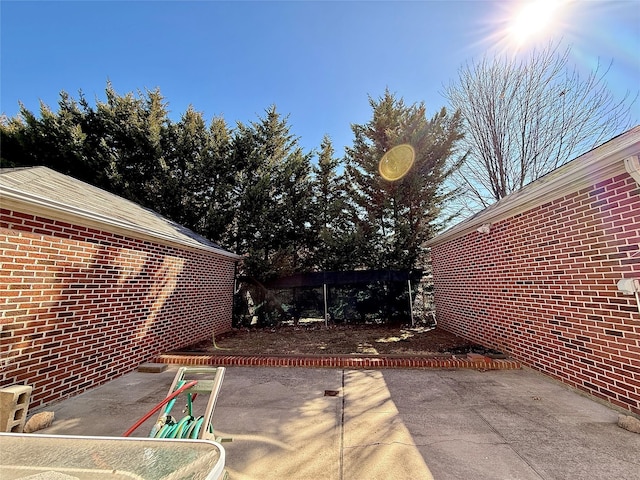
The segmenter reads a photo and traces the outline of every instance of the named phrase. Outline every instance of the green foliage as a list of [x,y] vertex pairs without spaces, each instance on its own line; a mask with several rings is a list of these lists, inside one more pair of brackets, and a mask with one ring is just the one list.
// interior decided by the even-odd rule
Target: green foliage
[[56,170],[81,179],[90,172],[92,166],[87,161],[84,150],[84,144],[86,136],[81,123],[83,114],[77,102],[71,99],[65,92],[61,92],[58,112],[54,112],[46,105],[41,102],[39,116],[34,114],[21,105],[19,115],[12,119],[3,118],[1,123],[2,141],[2,166],[31,166],[45,164]]
[[25,137],[27,134],[27,128],[22,118],[18,117],[10,119],[3,115],[0,119],[0,167],[6,168],[19,166],[28,164],[27,152],[24,146],[26,142]]
[[162,141],[168,127],[166,103],[158,90],[147,92],[146,96],[129,94],[122,96],[117,95],[109,83],[106,90],[107,102],[97,102],[95,121],[100,140],[99,157],[106,168],[112,191],[149,208],[156,208],[158,204],[157,200],[161,195],[162,186],[166,180],[162,166],[165,160]]
[[312,264],[315,269],[322,271],[333,271],[348,270],[357,267],[357,260],[353,257],[351,248],[352,230],[353,225],[346,209],[347,202],[345,196],[346,190],[343,178],[339,175],[338,170],[341,165],[341,161],[334,157],[334,151],[330,138],[325,136],[321,144],[317,164],[314,169],[315,175],[313,185],[313,207],[311,219],[317,240],[313,245],[312,254]]
[[[451,161],[459,135],[459,117],[442,111],[427,120],[423,103],[408,106],[387,91],[379,100],[370,99],[372,118],[369,123],[353,126],[354,143],[346,152],[346,159],[336,158],[330,138],[325,136],[317,153],[303,152],[287,121],[272,105],[260,119],[230,129],[223,118],[215,117],[207,124],[202,114],[190,106],[176,122],[169,119],[167,103],[158,89],[121,95],[107,82],[104,98],[91,105],[81,92],[77,100],[61,91],[57,112],[42,104],[37,115],[23,107],[15,118],[0,117],[1,155],[2,167],[44,165],[117,194],[152,209],[245,257],[238,273],[257,279],[252,291],[255,313],[264,324],[290,313],[258,286],[263,281],[297,272],[371,268],[412,269],[420,262],[423,241],[434,233],[440,209],[447,196],[442,186],[455,164]],[[372,286],[367,294],[341,293],[333,313],[337,317],[371,317],[366,303],[376,296],[388,305],[384,314],[393,317],[405,300],[389,286]],[[378,175],[377,163],[387,150],[400,143],[411,143],[418,154],[412,170],[401,180],[389,183]]]
[[310,156],[303,153],[296,138],[292,136],[286,118],[282,118],[274,106],[267,110],[265,117],[248,125],[239,124],[232,143],[236,171],[235,180],[236,215],[232,226],[231,237],[236,253],[249,254],[244,263],[245,274],[264,280],[299,271],[305,266],[307,246],[311,239],[309,218],[312,198]]
[[230,163],[230,133],[223,119],[214,119],[208,129],[201,114],[190,107],[176,124],[169,120],[166,103],[159,90],[120,96],[108,82],[105,92],[106,98],[92,107],[83,95],[76,101],[65,92],[61,92],[57,113],[42,103],[38,116],[22,107],[19,115],[12,119],[3,118],[0,124],[3,145],[2,166],[24,166],[43,165],[110,191],[152,209],[185,226],[216,240],[221,238],[232,215],[229,198],[233,175]]
[[[442,190],[444,181],[457,165],[450,160],[455,153],[456,142],[460,139],[460,117],[456,114],[450,115],[443,109],[428,120],[424,104],[406,105],[387,90],[379,100],[369,99],[374,113],[372,120],[364,125],[353,125],[354,145],[347,149],[346,168],[348,191],[355,228],[354,243],[358,258],[369,268],[411,269],[417,265],[423,254],[423,243],[434,234],[437,227],[435,222],[449,193]],[[411,144],[417,153],[413,167],[402,179],[392,182],[381,177],[378,172],[378,164],[383,155],[393,147],[405,143]]]

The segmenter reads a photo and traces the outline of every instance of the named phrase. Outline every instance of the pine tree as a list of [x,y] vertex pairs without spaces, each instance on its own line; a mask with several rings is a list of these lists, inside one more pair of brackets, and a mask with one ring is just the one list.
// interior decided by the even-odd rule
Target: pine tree
[[161,164],[162,173],[159,177],[165,179],[160,189],[160,196],[162,203],[158,205],[160,213],[193,230],[219,240],[224,229],[213,224],[213,215],[228,219],[229,212],[222,209],[227,205],[228,185],[232,176],[228,163],[230,140],[230,134],[223,119],[214,119],[208,129],[201,113],[196,111],[190,106],[177,123],[168,125],[163,141],[163,160]]
[[[411,269],[417,267],[422,258],[424,241],[434,234],[437,220],[448,192],[443,191],[443,183],[457,163],[454,159],[456,143],[460,138],[460,117],[456,114],[450,115],[443,109],[430,120],[426,118],[426,109],[423,103],[408,106],[387,90],[379,100],[370,99],[373,115],[372,120],[365,125],[353,125],[354,139],[353,147],[347,148],[346,175],[356,234],[354,247],[364,265],[369,268]],[[405,143],[412,145],[416,153],[415,161],[411,170],[401,179],[391,182],[381,177],[378,171],[378,164],[383,155],[393,147]]]
[[100,146],[106,156],[104,160],[110,180],[112,191],[149,208],[157,209],[161,198],[160,190],[167,179],[164,177],[162,140],[168,127],[166,104],[159,90],[147,91],[144,97],[140,92],[136,97],[132,93],[122,96],[117,94],[109,82],[106,89],[107,102],[97,102],[95,121],[97,130],[101,131]]
[[334,157],[334,151],[332,143],[329,137],[325,136],[321,142],[317,165],[314,169],[314,206],[313,210],[314,232],[317,236],[317,240],[314,244],[314,253],[313,268],[322,271],[336,271],[350,269],[353,264],[352,239],[352,226],[345,214],[345,188],[342,175],[337,172],[341,165],[341,160]]
[[233,222],[233,237],[236,252],[249,255],[244,262],[246,273],[262,280],[300,270],[306,257],[311,196],[310,175],[310,156],[302,152],[295,137],[291,135],[286,116],[282,118],[273,105],[267,111],[265,117],[247,126],[239,123],[232,142],[232,156],[236,172],[235,192],[236,204],[236,216]]

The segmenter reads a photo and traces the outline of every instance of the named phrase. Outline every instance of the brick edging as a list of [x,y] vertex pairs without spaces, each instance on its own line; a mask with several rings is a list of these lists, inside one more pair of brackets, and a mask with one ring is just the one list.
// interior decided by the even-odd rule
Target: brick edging
[[316,355],[302,356],[216,355],[178,354],[163,354],[155,358],[155,363],[173,364],[191,366],[201,366],[205,365],[218,366],[250,366],[273,367],[308,367],[317,368],[321,367],[336,368],[367,369],[376,368],[448,368],[490,370],[508,370],[521,368],[520,362],[509,359],[493,359],[480,355],[475,355],[471,358],[445,357],[406,357],[384,356],[348,356]]

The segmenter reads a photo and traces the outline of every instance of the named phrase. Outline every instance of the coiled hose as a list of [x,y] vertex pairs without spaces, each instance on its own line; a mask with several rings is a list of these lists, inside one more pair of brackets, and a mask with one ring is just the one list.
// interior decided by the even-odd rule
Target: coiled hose
[[[164,414],[156,423],[152,429],[149,436],[152,438],[192,439],[198,439],[204,423],[204,416],[193,417],[193,401],[197,397],[197,393],[195,394],[187,393],[187,403],[185,411],[187,415],[178,421],[170,414],[175,402],[175,398],[167,403]],[[182,388],[186,381],[182,380],[177,385],[178,391]],[[209,433],[213,433],[212,425],[209,425]]]
[[[124,438],[129,436],[156,412],[166,405],[165,412],[158,422],[153,427],[149,436],[152,438],[170,438],[197,439],[204,423],[204,416],[194,417],[192,414],[192,402],[198,394],[187,393],[187,405],[188,415],[176,422],[174,418],[169,414],[172,408],[178,395],[186,390],[195,386],[198,382],[194,380],[187,383],[184,380],[179,382],[176,390],[155,406],[129,429],[123,434]],[[213,433],[212,425],[209,425],[209,432]]]
[[[204,420],[204,416],[195,417],[191,415],[187,415],[178,421],[170,415],[164,415],[161,419],[154,427],[151,432],[150,437],[153,438],[191,439],[198,439],[203,426]],[[213,429],[209,425],[209,432],[213,434]]]

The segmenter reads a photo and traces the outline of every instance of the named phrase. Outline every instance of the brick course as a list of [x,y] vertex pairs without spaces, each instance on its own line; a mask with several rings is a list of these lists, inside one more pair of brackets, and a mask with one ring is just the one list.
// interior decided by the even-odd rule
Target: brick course
[[161,353],[182,347],[230,329],[235,265],[232,259],[203,250],[174,247],[15,211],[0,209],[0,307],[2,326],[0,333],[0,385],[25,384],[33,386],[31,407],[36,407],[80,393],[130,371]]
[[459,356],[444,357],[438,356],[398,356],[378,355],[374,356],[358,355],[259,355],[255,356],[233,355],[168,354],[162,354],[155,359],[156,363],[186,366],[241,366],[331,368],[368,369],[415,368],[444,369],[448,368],[485,370],[508,370],[521,368],[520,362],[509,359],[493,359],[480,355],[471,354]]
[[618,292],[616,284],[623,277],[640,279],[640,188],[631,176],[624,173],[494,223],[489,234],[471,232],[432,246],[432,256],[438,324],[453,333],[503,352],[529,366],[635,414],[640,414],[640,315],[635,297]]

